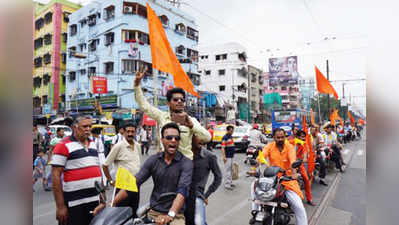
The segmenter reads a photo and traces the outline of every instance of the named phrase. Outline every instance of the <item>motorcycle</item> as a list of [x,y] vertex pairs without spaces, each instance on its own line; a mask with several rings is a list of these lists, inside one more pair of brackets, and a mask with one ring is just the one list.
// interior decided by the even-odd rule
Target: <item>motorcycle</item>
[[[250,225],[288,225],[291,219],[294,214],[290,207],[285,195],[285,189],[281,182],[284,181],[289,181],[293,178],[287,175],[286,175],[285,171],[279,167],[275,166],[272,166],[265,169],[263,173],[263,177],[260,177],[260,173],[258,171],[255,175],[256,179],[252,186],[254,193],[253,203],[257,204],[257,209],[251,211],[252,217],[249,222]],[[297,169],[303,163],[299,160],[292,164],[292,168]],[[279,178],[277,175],[278,173],[284,173]]]
[[249,164],[253,166],[256,165],[256,159],[259,153],[262,149],[261,147],[257,147],[252,145],[249,145],[246,151],[246,159],[244,161],[245,164],[249,163]]
[[[155,221],[151,218],[149,218],[148,213],[149,211],[158,205],[173,201],[176,197],[176,193],[172,192],[162,193],[157,202],[151,208],[150,203],[148,203],[141,207],[137,211],[137,218],[133,218],[133,213],[131,207],[106,207],[92,219],[90,225],[110,225],[108,224],[117,225],[155,225]],[[95,187],[97,191],[100,195],[100,202],[105,203],[104,197],[101,195],[106,192],[97,180],[95,183]]]

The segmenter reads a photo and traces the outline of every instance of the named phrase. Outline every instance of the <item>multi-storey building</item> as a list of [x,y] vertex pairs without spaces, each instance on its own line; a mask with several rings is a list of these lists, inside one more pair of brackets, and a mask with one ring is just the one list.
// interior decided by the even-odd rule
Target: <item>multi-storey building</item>
[[264,117],[265,113],[264,106],[264,74],[262,70],[255,67],[256,66],[248,65],[248,70],[250,83],[249,88],[250,98],[251,122],[264,122],[265,118]]
[[233,106],[239,117],[243,119],[246,118],[248,113],[243,111],[247,110],[248,98],[248,70],[246,50],[243,46],[237,43],[227,43],[225,44],[205,47],[200,49],[199,69],[202,81],[200,88],[202,90],[217,93],[227,99],[228,103]]
[[[104,110],[115,108],[129,109],[138,107],[134,99],[133,85],[135,73],[141,65],[145,65],[149,69],[147,76],[143,79],[142,84],[147,100],[153,98],[154,83],[152,76],[151,54],[147,16],[146,1],[142,0],[107,0],[99,2],[94,2],[83,7],[70,16],[68,35],[68,46],[67,81],[66,98],[68,109],[73,110],[92,110],[94,106],[93,101],[91,77],[96,76],[107,78],[107,94],[102,94],[99,101]],[[199,85],[198,62],[198,53],[197,49],[199,33],[194,19],[178,8],[171,2],[163,0],[147,1],[160,18],[171,46],[186,72],[190,77],[194,85]],[[156,71],[158,102],[161,109],[167,107],[165,96],[167,89],[171,87],[173,79],[171,75]]]
[[33,58],[33,114],[48,114],[52,112],[56,112],[64,109],[65,97],[65,69],[67,57],[66,50],[67,34],[69,15],[82,6],[64,0],[53,0],[46,4],[35,3],[34,22],[34,30],[33,39],[34,43]]

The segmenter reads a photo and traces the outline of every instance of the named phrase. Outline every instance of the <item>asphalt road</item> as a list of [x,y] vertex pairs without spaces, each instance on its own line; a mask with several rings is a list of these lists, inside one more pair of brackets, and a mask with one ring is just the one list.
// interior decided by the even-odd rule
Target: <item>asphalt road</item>
[[[245,154],[241,153],[235,155],[235,160],[239,165],[239,178],[235,183],[237,187],[233,190],[226,190],[221,186],[209,199],[209,204],[207,207],[207,221],[209,225],[239,225],[248,224],[250,217],[250,193],[249,189],[251,183],[254,178],[250,177],[246,177],[245,172],[249,170],[249,166],[244,164]],[[57,224],[55,217],[55,204],[52,192],[45,192],[41,187],[40,180],[35,186],[35,191],[33,194],[33,225],[52,225]],[[313,201],[318,205],[329,188],[315,183],[312,186]],[[150,178],[141,188],[140,206],[149,200],[152,188],[152,181]],[[351,155],[359,149],[358,142],[353,142],[346,145],[343,152],[345,161],[349,161]],[[305,204],[309,220],[310,220],[319,206],[309,206]],[[326,179],[328,183],[332,183],[337,173],[334,169],[329,171]],[[224,172],[222,160],[220,156],[220,150],[216,149],[214,151],[218,158],[222,171]],[[343,176],[357,176],[351,174],[358,173],[355,168],[350,168]],[[337,200],[337,204],[345,204],[348,199]],[[348,183],[342,186],[354,184],[355,180],[349,178]],[[213,176],[210,176],[208,182],[212,182]],[[110,197],[112,193],[110,189],[107,193]],[[144,156],[142,160],[148,159],[148,156]],[[356,209],[356,204],[354,203],[352,208]],[[153,149],[150,153],[155,153]],[[345,186],[343,192],[346,192]]]

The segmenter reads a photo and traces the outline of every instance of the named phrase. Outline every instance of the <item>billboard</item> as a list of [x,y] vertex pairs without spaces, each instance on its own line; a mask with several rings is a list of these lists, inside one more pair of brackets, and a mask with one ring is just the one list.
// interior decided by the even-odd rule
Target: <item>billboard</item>
[[299,76],[297,69],[297,56],[287,56],[289,57],[274,58],[270,58],[269,61],[269,85],[272,86],[286,85],[293,84],[298,84],[298,80]]
[[107,79],[108,78],[104,77],[93,76],[92,79],[92,90],[93,94],[106,94],[107,92]]

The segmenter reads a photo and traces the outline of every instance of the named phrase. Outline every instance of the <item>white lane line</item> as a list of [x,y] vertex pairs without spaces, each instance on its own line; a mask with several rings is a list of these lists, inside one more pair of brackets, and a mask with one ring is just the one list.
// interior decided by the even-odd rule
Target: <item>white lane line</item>
[[357,153],[358,156],[362,156],[364,154],[363,150],[358,150]]

